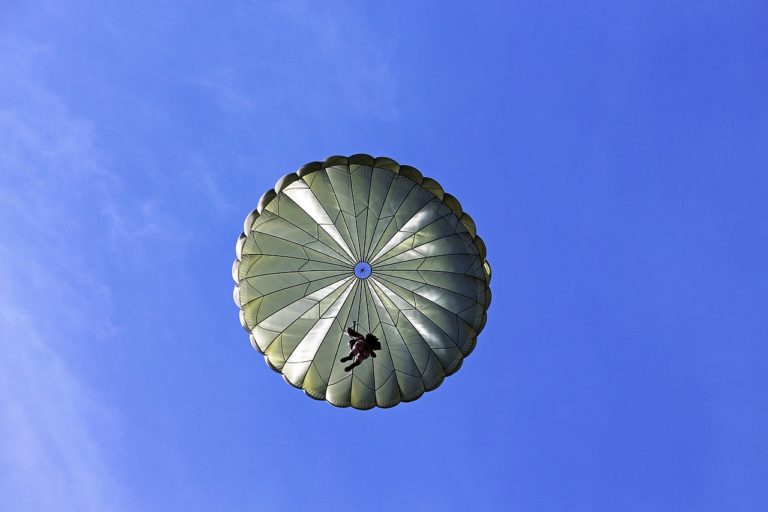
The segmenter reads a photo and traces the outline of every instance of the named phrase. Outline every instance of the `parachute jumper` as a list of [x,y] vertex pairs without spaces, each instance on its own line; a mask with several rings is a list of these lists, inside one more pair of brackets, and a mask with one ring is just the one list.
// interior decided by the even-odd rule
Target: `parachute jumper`
[[364,336],[355,330],[357,322],[353,322],[353,327],[348,328],[346,332],[350,338],[349,343],[349,352],[348,356],[341,358],[340,362],[354,361],[352,364],[344,368],[345,372],[351,371],[355,367],[360,365],[363,361],[369,357],[376,357],[375,350],[381,350],[381,345],[377,337],[370,333]]

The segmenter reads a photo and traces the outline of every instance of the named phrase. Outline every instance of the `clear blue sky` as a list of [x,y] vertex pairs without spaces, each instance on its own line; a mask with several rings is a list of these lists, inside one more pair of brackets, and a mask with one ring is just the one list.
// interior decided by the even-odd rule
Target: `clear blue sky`
[[[563,2],[527,0],[512,2],[55,2],[5,1],[0,8],[0,505],[3,511],[423,510],[556,511],[768,511],[768,31],[766,2],[681,1]],[[360,412],[313,401],[281,380],[252,348],[238,322],[230,271],[243,218],[279,177],[309,161],[358,152],[389,156],[439,180],[475,218],[494,270],[494,303],[474,354],[438,390],[394,409]]]

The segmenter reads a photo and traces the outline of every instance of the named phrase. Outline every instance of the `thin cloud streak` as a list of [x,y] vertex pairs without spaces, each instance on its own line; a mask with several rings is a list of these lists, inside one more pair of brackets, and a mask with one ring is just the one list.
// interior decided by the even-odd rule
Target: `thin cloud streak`
[[[259,115],[272,110],[274,105],[282,105],[287,119],[294,119],[297,115],[302,119],[327,116],[335,110],[369,117],[373,120],[388,121],[398,118],[397,93],[400,82],[378,39],[386,36],[369,33],[365,29],[370,20],[359,19],[350,9],[334,10],[316,3],[301,2],[248,2],[240,5],[237,14],[251,35],[251,22],[257,22],[262,29],[256,36],[256,44],[250,43],[234,54],[222,52],[218,59],[192,80],[194,84],[211,95],[222,110],[230,114]],[[300,40],[306,42],[299,53],[289,40]],[[328,104],[329,97],[334,99],[333,104]]]
[[0,251],[0,385],[0,508],[4,510],[130,510],[131,498],[122,486],[112,458],[120,435],[119,413],[78,372],[71,360],[73,348],[106,338],[114,329],[110,321],[112,292],[101,275],[88,234],[98,224],[106,231],[120,229],[111,216],[102,214],[118,181],[103,164],[89,123],[70,114],[62,100],[41,81],[31,63],[47,51],[26,42],[5,38],[0,41],[0,60],[7,77],[0,91],[0,230],[3,241]]
[[0,449],[4,476],[0,480],[2,510],[128,510],[125,493],[110,468],[105,453],[115,441],[113,432],[118,429],[116,412],[102,402],[54,349],[48,336],[42,335],[36,327],[34,319],[10,305],[3,289],[0,306],[0,329],[6,336],[0,347]]

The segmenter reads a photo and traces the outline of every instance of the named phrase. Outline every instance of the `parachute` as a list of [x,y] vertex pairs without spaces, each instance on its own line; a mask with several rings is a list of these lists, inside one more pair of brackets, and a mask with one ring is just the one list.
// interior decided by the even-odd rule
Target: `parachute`
[[[234,301],[240,309],[240,320],[256,350],[263,354],[268,365],[287,381],[311,397],[341,407],[361,409],[384,408],[411,401],[438,387],[448,375],[455,373],[473,349],[484,326],[491,297],[489,285],[491,276],[484,243],[477,235],[475,223],[453,195],[447,194],[435,180],[424,176],[414,167],[399,164],[391,159],[360,154],[348,157],[334,156],[322,162],[312,162],[278,180],[274,188],[264,193],[256,209],[248,215],[236,246],[237,258],[233,265]],[[377,354],[347,373],[338,360],[347,354],[346,328],[357,322],[357,329],[378,339],[381,347]]]

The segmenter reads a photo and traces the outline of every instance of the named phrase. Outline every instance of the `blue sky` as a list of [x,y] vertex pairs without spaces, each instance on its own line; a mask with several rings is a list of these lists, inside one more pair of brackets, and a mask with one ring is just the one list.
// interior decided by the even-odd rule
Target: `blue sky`
[[[5,2],[0,10],[0,506],[3,511],[53,510],[116,511],[300,510],[759,511],[768,510],[768,89],[765,2],[536,2],[188,2]],[[487,244],[495,294],[486,330],[460,372],[420,400],[391,409],[360,412],[309,400],[267,368],[238,323],[230,271],[243,218],[279,177],[311,160],[360,152],[386,156],[415,166],[459,197]]]

